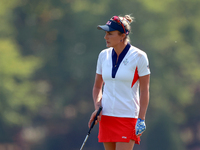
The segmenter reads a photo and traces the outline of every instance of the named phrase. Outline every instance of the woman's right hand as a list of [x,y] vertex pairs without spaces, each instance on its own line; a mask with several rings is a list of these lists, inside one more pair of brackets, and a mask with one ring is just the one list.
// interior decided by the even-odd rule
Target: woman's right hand
[[[90,128],[92,123],[93,122],[98,111],[99,110],[95,110],[92,114],[88,123],[88,127]],[[101,118],[102,113],[101,113],[97,116],[97,120],[95,121],[95,125],[99,123],[98,122],[102,119]]]

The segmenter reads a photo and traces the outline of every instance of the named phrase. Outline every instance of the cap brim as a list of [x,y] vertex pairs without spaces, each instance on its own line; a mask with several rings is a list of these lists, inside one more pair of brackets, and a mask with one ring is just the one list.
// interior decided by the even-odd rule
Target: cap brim
[[107,31],[115,31],[117,29],[114,29],[107,25],[99,25],[98,24],[97,29]]

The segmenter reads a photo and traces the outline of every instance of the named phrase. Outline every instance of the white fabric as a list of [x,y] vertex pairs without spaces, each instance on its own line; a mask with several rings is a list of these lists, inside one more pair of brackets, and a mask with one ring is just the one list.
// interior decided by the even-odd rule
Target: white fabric
[[119,117],[121,117],[138,118],[139,110],[140,106],[139,97],[139,81],[138,81],[134,84],[132,88],[131,87],[132,82],[133,80],[136,67],[138,68],[138,75],[140,76],[144,76],[150,74],[149,65],[148,59],[146,53],[133,46],[131,46],[121,63],[116,74],[115,78],[112,78],[112,49],[114,48],[108,48],[100,52],[99,57],[98,57],[96,73],[101,74],[104,82],[105,83],[103,91],[102,102],[103,111],[102,112],[103,115]]

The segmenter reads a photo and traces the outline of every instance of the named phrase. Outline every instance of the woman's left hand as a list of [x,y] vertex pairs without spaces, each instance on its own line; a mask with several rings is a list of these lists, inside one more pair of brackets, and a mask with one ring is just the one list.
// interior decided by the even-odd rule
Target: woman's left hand
[[142,134],[146,129],[145,120],[143,120],[139,118],[138,118],[135,128],[136,132],[136,136],[141,136]]

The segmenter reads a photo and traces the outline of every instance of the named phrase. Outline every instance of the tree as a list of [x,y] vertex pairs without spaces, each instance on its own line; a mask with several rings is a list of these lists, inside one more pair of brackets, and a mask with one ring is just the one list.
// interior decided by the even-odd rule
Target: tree
[[[0,27],[2,46],[7,44],[6,49],[12,49],[12,53],[4,52],[4,55],[11,57],[11,54],[17,53],[13,58],[15,66],[19,66],[20,73],[11,68],[9,82],[1,83],[4,99],[10,99],[12,105],[14,104],[13,99],[18,96],[20,108],[15,108],[14,113],[20,115],[19,110],[23,104],[29,111],[30,117],[21,120],[35,121],[31,125],[36,125],[41,126],[48,130],[47,136],[44,138],[44,142],[35,146],[35,149],[49,149],[60,145],[60,149],[70,146],[72,150],[78,148],[77,142],[82,144],[82,139],[85,135],[83,131],[87,130],[87,122],[93,109],[93,105],[91,93],[94,79],[96,62],[99,52],[106,47],[103,39],[104,33],[95,29],[98,24],[103,24],[114,15],[132,14],[137,19],[132,25],[131,43],[135,46],[143,50],[148,54],[151,72],[150,103],[147,115],[147,130],[142,137],[142,142],[141,146],[147,149],[188,149],[192,150],[199,146],[199,142],[197,133],[198,129],[199,116],[197,112],[198,101],[199,95],[200,71],[198,66],[200,54],[199,47],[199,35],[197,34],[200,30],[198,22],[200,10],[198,9],[199,1],[195,0],[188,1],[184,0],[180,1],[166,0],[167,1],[145,0],[126,1],[94,0],[59,0],[55,1],[51,0],[42,1],[38,0],[30,1],[13,1],[6,5],[5,0],[3,0],[5,6],[1,8],[0,14],[3,18],[4,22]],[[29,104],[25,101],[21,101],[28,93],[32,94],[32,98],[39,96],[41,101],[34,105]],[[6,87],[15,87],[22,93],[20,97],[14,88],[10,88],[10,92],[5,92]],[[4,65],[4,70],[0,71],[3,78],[9,77],[4,74],[9,67]],[[88,143],[88,147],[95,147],[96,137]],[[45,105],[41,105],[39,110],[34,108],[44,101],[47,94],[47,100]],[[80,127],[80,123],[86,125]],[[24,64],[26,69],[21,68]],[[27,111],[23,107],[22,111]],[[151,136],[156,134],[155,138]],[[140,146],[135,148],[139,150]]]
[[0,13],[1,19],[1,25],[0,30],[1,34],[0,39],[0,92],[0,132],[2,133],[0,136],[0,142],[10,142],[14,140],[13,137],[17,135],[23,126],[31,125],[31,124],[35,115],[37,114],[40,107],[45,104],[46,97],[41,86],[41,83],[33,81],[33,73],[42,66],[42,61],[38,58],[34,56],[22,56],[20,51],[20,47],[14,38],[15,29],[12,23],[11,24],[13,8],[17,6],[18,1],[10,1],[8,4],[6,1],[2,0],[0,5],[1,9]]

